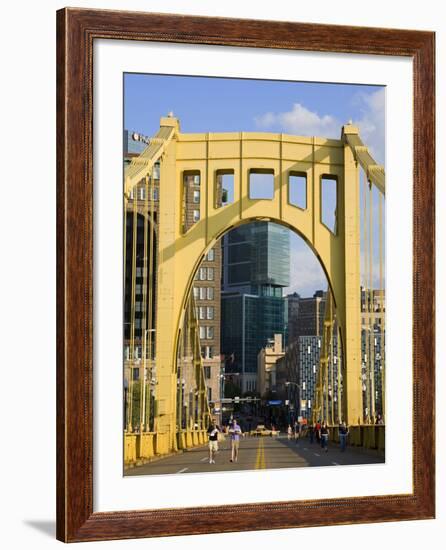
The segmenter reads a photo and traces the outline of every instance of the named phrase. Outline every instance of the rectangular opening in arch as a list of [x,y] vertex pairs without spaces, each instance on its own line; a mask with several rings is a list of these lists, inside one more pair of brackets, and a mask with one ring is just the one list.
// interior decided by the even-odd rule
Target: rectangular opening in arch
[[187,170],[183,172],[182,217],[182,225],[184,233],[188,231],[192,226],[200,220],[201,214],[200,210],[201,194],[201,178],[200,171],[196,170]]
[[305,172],[290,171],[288,179],[288,187],[289,191],[288,198],[290,204],[299,208],[303,209],[307,209],[307,177]]
[[216,173],[215,201],[215,207],[218,208],[223,207],[234,202],[234,170],[230,169],[225,169],[221,170],[217,170]]
[[274,169],[249,169],[249,199],[255,200],[262,199],[270,200],[274,198]]
[[336,176],[330,175],[323,175],[321,178],[321,221],[333,234],[337,234],[337,186],[338,184]]

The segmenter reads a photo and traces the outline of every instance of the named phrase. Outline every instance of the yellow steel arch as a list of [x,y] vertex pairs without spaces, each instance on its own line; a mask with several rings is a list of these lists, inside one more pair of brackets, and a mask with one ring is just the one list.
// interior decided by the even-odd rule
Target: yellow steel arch
[[[225,133],[181,134],[177,118],[161,118],[161,132],[167,137],[156,151],[156,160],[160,162],[159,228],[156,349],[158,409],[156,423],[159,450],[166,452],[175,447],[176,373],[177,336],[183,320],[186,299],[194,273],[205,253],[215,241],[231,228],[254,219],[270,220],[289,227],[302,236],[316,253],[325,271],[333,293],[344,350],[344,393],[347,405],[346,419],[349,424],[362,422],[361,369],[359,185],[359,164],[371,166],[367,173],[384,188],[383,170],[376,166],[359,139],[357,127],[344,125],[340,140],[267,133]],[[200,174],[200,219],[184,233],[183,226],[183,175],[191,172]],[[337,180],[336,235],[322,223],[321,206],[321,180],[324,175]],[[249,192],[249,170],[266,170],[274,172],[274,193],[271,199],[251,199]],[[289,175],[295,172],[306,175],[307,207],[302,209],[292,205],[288,199]],[[218,207],[216,178],[218,171],[234,173],[234,201],[226,206]],[[127,192],[130,179],[136,183],[136,165],[131,178],[127,178]],[[146,169],[149,173],[154,163],[147,160]],[[138,178],[144,176],[143,171],[138,170]]]

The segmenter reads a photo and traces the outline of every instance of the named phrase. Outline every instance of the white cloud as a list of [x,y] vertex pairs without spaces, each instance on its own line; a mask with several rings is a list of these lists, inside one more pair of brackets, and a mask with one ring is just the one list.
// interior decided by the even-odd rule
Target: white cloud
[[317,135],[338,138],[341,124],[331,115],[320,115],[316,112],[311,111],[300,103],[294,103],[290,111],[277,113],[269,112],[259,116],[255,117],[255,123],[259,129],[265,129],[278,128],[282,131],[298,135],[312,136]]
[[285,289],[285,294],[297,292],[303,297],[312,296],[317,289],[327,290],[327,281],[323,270],[316,256],[305,242],[299,236],[292,234],[290,242],[290,286]]
[[355,97],[355,104],[359,106],[362,115],[357,119],[353,123],[359,127],[361,138],[364,144],[368,146],[372,155],[378,163],[384,164],[385,160],[385,88],[382,88],[370,94],[360,93]]
[[[328,114],[320,115],[317,111],[312,111],[300,103],[295,102],[289,111],[279,112],[268,112],[258,116],[254,120],[257,127],[262,130],[275,130],[297,135],[312,136],[321,136],[339,139],[342,125],[347,121],[339,121],[335,116]],[[361,139],[369,148],[372,155],[378,163],[384,164],[385,158],[385,88],[380,88],[376,91],[371,93],[358,92],[354,98],[351,107],[358,115],[352,117],[353,123],[359,127]]]

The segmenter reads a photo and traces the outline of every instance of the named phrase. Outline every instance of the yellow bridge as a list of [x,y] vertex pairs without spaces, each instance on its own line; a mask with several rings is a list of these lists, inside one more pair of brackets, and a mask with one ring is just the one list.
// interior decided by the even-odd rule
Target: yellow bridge
[[[160,128],[143,153],[132,160],[125,170],[125,243],[126,289],[129,296],[125,367],[127,379],[125,417],[126,463],[138,458],[163,455],[204,442],[210,411],[206,396],[197,322],[191,289],[196,271],[207,253],[227,231],[255,220],[270,221],[286,226],[302,237],[311,248],[325,271],[329,287],[314,415],[319,418],[327,418],[331,424],[343,419],[352,427],[364,424],[364,395],[361,356],[361,332],[360,169],[371,193],[372,183],[380,192],[380,202],[385,193],[384,169],[377,165],[360,139],[358,129],[350,124],[343,126],[340,140],[269,133],[181,133],[178,119],[171,116],[161,118]],[[184,175],[198,176],[200,217],[192,223],[185,223]],[[322,223],[321,184],[323,178],[334,180],[336,187],[336,222],[333,229]],[[270,198],[253,199],[250,187],[250,176],[254,173],[273,174],[274,188]],[[296,175],[303,177],[306,183],[306,208],[295,207],[289,199],[289,180]],[[222,205],[220,177],[231,173],[234,183],[233,202]],[[139,324],[135,321],[138,268],[142,277],[143,317]],[[329,367],[334,333],[338,336],[340,361],[336,370]],[[336,411],[330,395],[334,387],[333,375],[338,377]],[[184,385],[194,388],[193,401],[185,403]],[[372,287],[372,262],[370,244],[368,270]],[[366,391],[366,399],[370,399],[373,388]]]

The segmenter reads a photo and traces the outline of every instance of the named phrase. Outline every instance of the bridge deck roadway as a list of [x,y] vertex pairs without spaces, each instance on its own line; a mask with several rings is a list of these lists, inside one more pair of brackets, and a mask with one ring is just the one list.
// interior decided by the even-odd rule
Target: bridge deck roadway
[[384,457],[373,451],[368,451],[347,446],[346,452],[341,452],[338,445],[330,442],[327,453],[315,442],[311,444],[308,439],[303,439],[297,442],[293,440],[289,441],[286,436],[273,437],[242,437],[240,444],[239,457],[237,463],[230,463],[231,452],[229,438],[219,443],[219,450],[215,457],[215,464],[209,464],[208,449],[207,445],[198,447],[127,470],[124,475],[177,474],[243,470],[289,468],[323,466],[335,466],[361,464],[384,463]]

